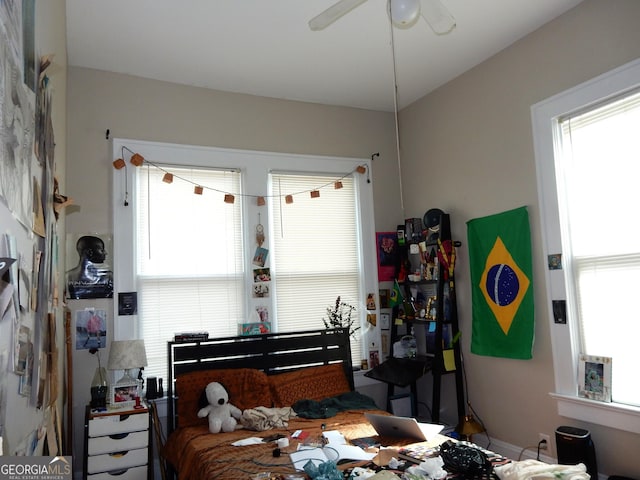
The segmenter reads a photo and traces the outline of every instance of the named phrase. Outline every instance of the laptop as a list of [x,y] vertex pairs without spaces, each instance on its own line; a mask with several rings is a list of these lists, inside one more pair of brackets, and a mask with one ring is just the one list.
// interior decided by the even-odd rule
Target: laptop
[[368,413],[365,412],[365,416],[369,422],[380,436],[388,436],[409,438],[413,438],[422,441],[426,441],[430,440],[444,428],[444,425],[418,422],[414,418]]

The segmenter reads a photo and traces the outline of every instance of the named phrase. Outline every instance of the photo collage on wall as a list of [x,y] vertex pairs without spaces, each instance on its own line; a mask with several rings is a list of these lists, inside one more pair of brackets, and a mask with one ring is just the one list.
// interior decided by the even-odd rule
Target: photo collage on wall
[[271,323],[269,314],[268,301],[261,302],[261,300],[270,297],[271,275],[268,265],[268,258],[269,250],[263,246],[265,241],[264,228],[262,224],[258,221],[255,238],[257,246],[252,260],[253,270],[253,283],[252,287],[253,309],[250,313],[250,317],[247,322],[239,325],[239,335],[251,335],[262,334],[271,332]]

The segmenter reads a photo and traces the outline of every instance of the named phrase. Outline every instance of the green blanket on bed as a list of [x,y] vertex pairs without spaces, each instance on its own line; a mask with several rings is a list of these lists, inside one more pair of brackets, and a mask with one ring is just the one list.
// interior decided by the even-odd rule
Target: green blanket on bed
[[328,418],[335,416],[338,412],[349,410],[362,409],[378,409],[373,399],[356,391],[352,391],[333,397],[329,397],[319,401],[307,399],[300,400],[294,403],[292,407],[299,417],[307,418],[311,419]]

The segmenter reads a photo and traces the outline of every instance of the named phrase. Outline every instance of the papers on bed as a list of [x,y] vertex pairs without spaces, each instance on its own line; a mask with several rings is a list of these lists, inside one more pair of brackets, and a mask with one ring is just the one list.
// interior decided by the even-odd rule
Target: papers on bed
[[247,438],[241,439],[234,442],[233,441],[231,445],[236,446],[242,446],[258,444],[263,443],[263,438],[257,437],[249,437]]
[[301,471],[303,470],[308,461],[311,461],[317,466],[322,463],[329,461],[337,463],[343,460],[351,460],[356,461],[367,460],[371,460],[375,457],[376,453],[369,453],[357,446],[348,444],[342,434],[337,431],[328,431],[323,433],[323,439],[326,444],[322,447],[309,448],[301,444],[296,452],[291,453],[290,456],[295,469]]

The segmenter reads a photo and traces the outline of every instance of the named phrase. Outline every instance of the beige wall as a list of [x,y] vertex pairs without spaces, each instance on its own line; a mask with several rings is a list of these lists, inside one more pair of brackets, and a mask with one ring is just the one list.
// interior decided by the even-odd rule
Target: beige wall
[[[163,142],[265,151],[364,158],[380,152],[373,162],[372,176],[374,193],[376,227],[383,230],[394,229],[401,215],[393,114],[349,108],[332,107],[214,91],[81,68],[69,68],[68,120],[69,130],[67,181],[67,192],[78,204],[68,210],[67,233],[112,233],[111,191],[112,163],[111,146],[105,135],[108,128],[112,137]],[[74,392],[75,454],[82,452],[82,424],[84,407],[90,399],[88,386],[96,364],[84,351],[75,352],[74,369],[74,384],[81,386]],[[98,304],[111,315],[113,308],[110,301],[69,301],[72,310]]]
[[[453,235],[463,241],[457,264],[459,312],[464,336],[462,341],[471,402],[493,437],[520,446],[537,445],[539,432],[552,434],[558,425],[576,425],[590,430],[596,446],[600,473],[640,476],[640,436],[557,416],[556,404],[547,393],[555,390],[545,288],[535,165],[530,116],[531,105],[636,58],[640,57],[640,2],[633,0],[586,0],[582,4],[492,58],[403,110],[400,115],[402,147],[402,172],[406,217],[421,216],[428,208],[439,207],[451,213]],[[468,256],[465,221],[517,207],[529,206],[534,256],[534,279],[536,318],[534,360],[524,361],[477,356],[469,353],[471,320]],[[555,440],[550,454],[555,457]]]
[[110,181],[112,173],[110,143],[105,140],[105,131],[109,128],[112,137],[251,150],[366,158],[379,151],[380,157],[375,158],[372,174],[376,212],[376,227],[393,229],[401,215],[399,207],[400,200],[393,114],[280,100],[210,90],[81,68],[70,68],[68,113],[69,129],[69,166],[67,177],[69,192],[80,206],[68,216],[68,231],[78,233],[88,231],[111,232],[111,213],[107,210],[110,200]]

